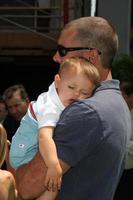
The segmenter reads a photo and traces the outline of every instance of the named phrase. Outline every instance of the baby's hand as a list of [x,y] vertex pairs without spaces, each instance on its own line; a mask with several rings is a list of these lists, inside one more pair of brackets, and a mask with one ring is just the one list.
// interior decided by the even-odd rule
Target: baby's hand
[[49,191],[53,191],[54,192],[60,190],[61,186],[62,176],[62,169],[60,165],[61,164],[58,164],[54,165],[48,168],[45,180],[45,186]]

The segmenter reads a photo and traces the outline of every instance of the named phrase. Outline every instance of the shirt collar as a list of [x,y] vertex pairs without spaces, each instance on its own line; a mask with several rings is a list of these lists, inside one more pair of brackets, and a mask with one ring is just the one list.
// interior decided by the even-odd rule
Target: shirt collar
[[49,87],[49,94],[51,98],[55,105],[61,108],[62,109],[66,108],[65,107],[61,101],[58,95],[55,85],[54,81]]
[[101,87],[97,87],[95,91],[96,92],[102,90],[110,89],[114,89],[120,91],[119,82],[119,80],[111,79],[113,80],[106,80],[101,82],[99,86]]

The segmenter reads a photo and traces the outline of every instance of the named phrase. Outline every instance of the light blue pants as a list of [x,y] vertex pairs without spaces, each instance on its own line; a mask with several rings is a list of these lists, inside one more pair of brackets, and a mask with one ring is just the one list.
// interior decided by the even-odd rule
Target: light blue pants
[[22,165],[27,163],[31,160],[32,160],[34,156],[35,156],[39,149],[38,146],[38,127],[37,122],[36,122],[29,117],[28,113],[26,113],[26,114],[22,119],[20,125],[12,139],[10,151],[9,156],[11,166],[16,169],[17,168]]

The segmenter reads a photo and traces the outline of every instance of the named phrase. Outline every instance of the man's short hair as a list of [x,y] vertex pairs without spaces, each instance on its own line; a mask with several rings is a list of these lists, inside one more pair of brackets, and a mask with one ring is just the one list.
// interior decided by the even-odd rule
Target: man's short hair
[[3,98],[6,103],[6,100],[11,99],[13,97],[14,93],[19,92],[22,100],[26,100],[28,98],[28,94],[25,88],[22,84],[18,84],[11,86],[6,89],[3,94]]

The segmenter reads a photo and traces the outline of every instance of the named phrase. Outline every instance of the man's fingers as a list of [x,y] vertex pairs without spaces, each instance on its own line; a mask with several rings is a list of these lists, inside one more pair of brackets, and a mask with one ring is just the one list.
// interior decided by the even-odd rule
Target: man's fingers
[[57,190],[60,190],[61,189],[62,179],[63,178],[60,178],[57,183]]
[[47,190],[55,192],[56,191],[60,190],[61,186],[61,181],[59,180],[55,181],[53,180],[49,180],[47,183],[46,188],[47,186]]
[[47,184],[47,188],[50,192],[51,190],[52,192],[53,188],[54,183],[52,179],[49,179],[48,183]]
[[45,179],[45,185],[46,189],[49,183],[49,178],[47,176]]

